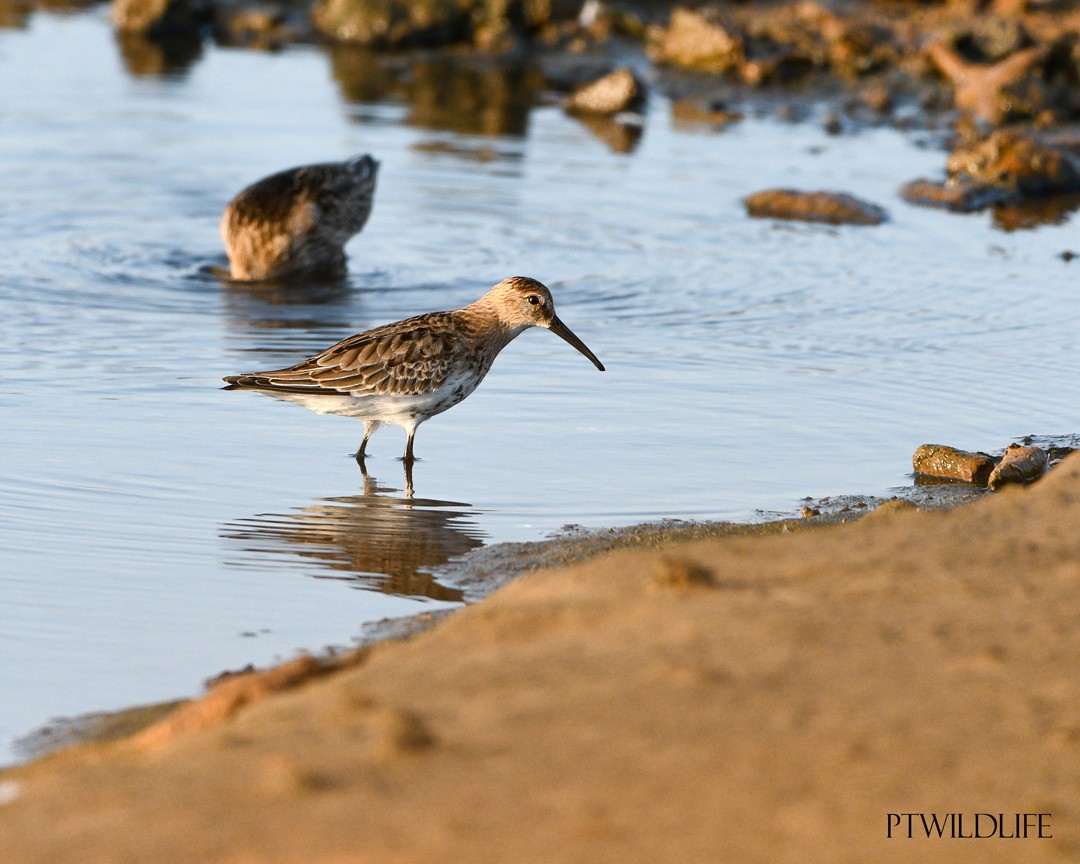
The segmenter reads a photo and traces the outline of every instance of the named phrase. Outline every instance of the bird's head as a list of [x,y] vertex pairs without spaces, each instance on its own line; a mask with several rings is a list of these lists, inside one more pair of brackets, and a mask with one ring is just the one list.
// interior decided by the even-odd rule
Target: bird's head
[[519,276],[506,279],[494,286],[484,298],[493,304],[502,324],[513,331],[518,331],[535,326],[547,329],[559,336],[588,358],[601,371],[605,371],[602,364],[591,351],[556,315],[550,290],[537,280]]

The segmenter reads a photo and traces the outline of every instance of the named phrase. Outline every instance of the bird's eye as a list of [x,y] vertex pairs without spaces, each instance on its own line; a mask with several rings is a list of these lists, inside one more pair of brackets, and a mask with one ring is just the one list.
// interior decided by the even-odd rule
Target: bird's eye
[[540,298],[536,295],[529,295],[526,300],[532,305],[538,305],[540,302]]

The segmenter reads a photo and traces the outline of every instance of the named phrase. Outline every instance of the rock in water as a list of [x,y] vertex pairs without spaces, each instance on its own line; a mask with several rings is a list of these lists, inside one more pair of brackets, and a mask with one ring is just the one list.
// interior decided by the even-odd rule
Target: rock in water
[[119,32],[129,34],[138,34],[151,37],[166,37],[197,32],[199,27],[210,21],[212,14],[210,3],[203,0],[113,0],[110,12],[111,21]]
[[913,456],[913,467],[915,472],[925,476],[955,480],[985,487],[995,466],[993,458],[984,453],[964,451],[944,445],[924,444],[917,448]]
[[775,218],[834,224],[879,225],[887,219],[887,212],[879,206],[864,201],[849,194],[820,191],[816,192],[803,192],[787,189],[771,189],[755,193],[744,200],[749,216],[763,218]]
[[1029,483],[1041,476],[1047,468],[1048,460],[1047,453],[1038,447],[1015,444],[1009,444],[1001,460],[990,475],[988,481],[989,487],[995,491],[1005,485],[1013,483]]
[[625,67],[618,69],[598,79],[575,90],[566,104],[566,110],[573,113],[599,114],[608,115],[639,109],[643,101],[644,91],[631,70]]

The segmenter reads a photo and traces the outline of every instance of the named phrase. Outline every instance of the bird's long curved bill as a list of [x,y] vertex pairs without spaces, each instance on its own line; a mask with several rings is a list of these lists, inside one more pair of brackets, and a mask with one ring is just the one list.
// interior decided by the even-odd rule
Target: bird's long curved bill
[[548,329],[557,335],[568,343],[589,359],[601,372],[605,371],[605,367],[585,344],[556,316],[553,319]]

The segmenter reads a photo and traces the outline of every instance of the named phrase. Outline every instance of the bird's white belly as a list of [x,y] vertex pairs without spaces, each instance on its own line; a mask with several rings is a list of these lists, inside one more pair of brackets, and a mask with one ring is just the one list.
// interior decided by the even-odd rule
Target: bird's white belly
[[259,391],[279,399],[300,405],[318,414],[336,414],[364,420],[376,420],[382,423],[407,427],[423,421],[456,405],[475,389],[475,383],[471,386],[464,382],[455,382],[450,386],[445,386],[434,393],[413,395],[371,394],[348,395],[335,393],[315,394],[265,390]]

